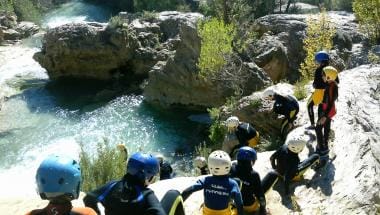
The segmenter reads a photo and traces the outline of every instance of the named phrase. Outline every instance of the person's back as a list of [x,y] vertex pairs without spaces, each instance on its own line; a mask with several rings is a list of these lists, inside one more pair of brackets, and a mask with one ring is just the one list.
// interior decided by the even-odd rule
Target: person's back
[[105,215],[119,215],[124,214],[127,212],[131,214],[141,214],[162,215],[166,214],[162,206],[153,192],[153,191],[146,187],[153,181],[155,176],[159,171],[159,163],[157,159],[151,155],[140,153],[135,153],[129,158],[127,166],[127,172],[121,181],[111,182],[95,190],[88,193],[83,200],[86,206],[89,206],[99,213],[100,212],[97,206],[98,202],[102,203],[105,209]]
[[[110,215],[118,215],[125,214],[125,210],[132,214],[162,214],[162,209],[160,204],[158,200],[153,191],[148,188],[136,184],[133,180],[130,175],[126,175],[121,181],[114,181],[107,184],[93,191],[89,192],[83,200],[85,205],[95,209],[98,213],[100,212],[97,206],[97,202],[101,202],[103,205],[105,210],[105,214]],[[107,189],[110,189],[107,194]]]
[[96,213],[93,209],[86,207],[73,207],[71,200],[79,198],[80,185],[81,183],[81,171],[78,162],[69,157],[54,155],[50,155],[40,165],[37,170],[36,178],[37,188],[41,198],[49,200],[49,204],[44,208],[40,209],[36,209],[26,213],[26,215],[96,215]]
[[208,176],[204,178],[200,179],[193,185],[185,189],[181,195],[185,201],[193,192],[203,189],[204,198],[203,215],[228,215],[233,214],[230,205],[231,200],[234,200],[238,214],[241,215],[243,214],[243,206],[241,194],[237,182],[228,176],[231,166],[231,161],[229,156],[225,151],[218,150],[211,153],[208,160],[208,166],[212,176]]
[[287,173],[289,174],[291,172],[296,171],[298,165],[300,161],[298,154],[291,152],[293,151],[288,150],[287,145],[283,144],[275,153],[273,153],[270,159],[271,161],[272,166],[279,174],[283,176]]

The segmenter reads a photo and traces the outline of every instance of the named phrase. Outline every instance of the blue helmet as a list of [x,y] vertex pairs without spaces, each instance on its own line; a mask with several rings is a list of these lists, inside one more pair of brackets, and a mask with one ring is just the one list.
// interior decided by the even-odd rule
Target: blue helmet
[[248,146],[244,146],[239,149],[237,155],[237,160],[243,160],[256,161],[257,159],[257,155],[256,150]]
[[151,177],[156,175],[159,171],[159,163],[156,157],[153,156],[149,154],[146,154],[138,152],[133,154],[132,154],[128,161],[127,168],[127,173],[138,178],[140,180],[149,180]]
[[81,179],[81,172],[80,167],[77,161],[71,158],[67,157],[54,155],[50,155],[41,163],[37,170],[36,177],[36,181],[39,193],[42,199],[50,199],[58,196],[65,195],[69,196],[72,200],[78,198],[80,189]]
[[324,61],[329,61],[330,58],[328,53],[325,51],[320,51],[316,53],[315,56],[315,61],[320,64],[321,63]]

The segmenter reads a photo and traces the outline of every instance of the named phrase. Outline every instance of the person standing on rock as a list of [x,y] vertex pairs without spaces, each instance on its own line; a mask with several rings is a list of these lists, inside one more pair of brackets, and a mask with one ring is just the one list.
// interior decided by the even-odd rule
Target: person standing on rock
[[28,215],[69,215],[73,214],[82,215],[94,215],[98,214],[92,209],[87,207],[73,207],[71,201],[78,198],[79,196],[81,180],[81,171],[78,162],[69,157],[52,155],[45,158],[37,169],[36,180],[38,191],[41,198],[45,200],[49,200],[49,204],[45,208],[33,210],[25,214]]
[[[187,188],[182,192],[182,196],[185,201],[192,193],[202,189],[204,190],[204,204],[202,208],[202,215],[236,215],[236,211],[238,215],[243,215],[243,206],[242,197],[240,192],[238,183],[234,180],[229,177],[231,166],[231,160],[229,156],[226,152],[220,150],[216,150],[209,155],[208,160],[208,167],[212,175],[213,176],[207,176],[203,178],[198,180],[195,184]],[[235,207],[234,209],[230,203],[234,199]]]
[[244,146],[248,146],[252,148],[254,148],[258,143],[260,138],[259,137],[259,133],[251,124],[243,122],[240,122],[238,117],[234,116],[230,116],[226,121],[227,131],[224,141],[222,145],[222,150],[228,153],[231,157],[236,157],[234,156],[239,148]]
[[162,154],[157,154],[155,155],[159,162],[160,168],[159,176],[160,174],[160,180],[164,180],[173,178],[175,175],[173,171],[173,169],[170,163],[166,160]]
[[263,94],[263,99],[275,100],[273,107],[273,111],[277,114],[286,116],[285,117],[281,124],[281,134],[284,138],[285,139],[287,133],[294,127],[293,123],[297,117],[297,115],[299,111],[299,105],[297,99],[289,95],[285,96],[281,95],[274,90],[272,89],[266,89]]
[[257,155],[255,150],[250,147],[244,146],[239,149],[237,155],[237,163],[233,163],[230,173],[230,177],[237,178],[242,182],[241,187],[241,191],[243,202],[245,212],[250,214],[258,211],[260,215],[267,215],[265,194],[277,181],[278,177],[277,173],[273,172],[268,173],[263,180],[262,182],[258,173],[254,171],[252,167],[257,159]]
[[270,159],[272,168],[278,173],[280,178],[284,180],[285,188],[285,195],[289,196],[292,194],[289,187],[291,181],[298,181],[302,179],[304,173],[311,167],[318,162],[319,158],[319,154],[313,154],[301,163],[298,155],[304,148],[307,142],[301,138],[303,137],[292,135],[290,133],[287,138],[284,145],[279,148],[276,152],[271,155]]
[[154,179],[159,172],[159,163],[155,156],[138,152],[133,154],[132,154],[128,160],[127,167],[127,171],[122,180],[118,181],[112,181],[101,187],[88,193],[83,200],[86,206],[93,208],[100,215],[100,211],[97,205],[98,201],[104,206],[106,215],[118,215],[127,213],[130,214],[141,214],[164,215],[166,214],[161,204],[152,190],[146,187],[155,180]]
[[331,125],[331,119],[335,116],[336,112],[335,102],[338,97],[338,88],[336,80],[338,76],[338,71],[334,67],[328,66],[323,69],[323,80],[325,81],[326,85],[322,102],[318,108],[318,120],[316,128],[317,144],[316,151],[321,157],[320,166],[324,166],[327,161],[329,151],[328,142]]
[[323,68],[329,65],[330,58],[328,53],[324,51],[320,51],[315,54],[315,61],[318,65],[317,69],[315,70],[314,75],[313,85],[314,91],[308,100],[307,104],[307,108],[310,121],[311,124],[309,128],[311,129],[315,129],[314,112],[314,106],[318,106],[322,101],[326,84],[323,80],[322,76],[323,70]]

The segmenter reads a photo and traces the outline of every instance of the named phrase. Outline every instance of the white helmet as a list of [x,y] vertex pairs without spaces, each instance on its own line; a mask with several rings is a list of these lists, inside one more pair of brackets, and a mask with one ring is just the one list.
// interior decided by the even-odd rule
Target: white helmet
[[285,143],[290,151],[291,151],[298,154],[299,153],[303,150],[306,144],[306,140],[305,140],[300,136],[291,136],[289,139],[288,137]]
[[202,156],[198,156],[194,159],[193,164],[194,166],[200,169],[206,167],[207,165],[206,158]]
[[229,128],[234,128],[238,126],[239,124],[239,118],[235,116],[233,116],[229,117],[226,121],[226,126]]
[[220,150],[216,150],[209,155],[208,162],[208,167],[210,171],[211,174],[217,176],[225,175],[229,174],[231,167],[231,159],[229,155],[225,152]]
[[263,98],[267,99],[266,98],[272,97],[277,93],[274,89],[270,88],[266,89],[263,93]]
[[164,160],[164,156],[162,154],[158,153],[156,154],[155,155],[156,158],[159,162],[159,164],[162,164]]

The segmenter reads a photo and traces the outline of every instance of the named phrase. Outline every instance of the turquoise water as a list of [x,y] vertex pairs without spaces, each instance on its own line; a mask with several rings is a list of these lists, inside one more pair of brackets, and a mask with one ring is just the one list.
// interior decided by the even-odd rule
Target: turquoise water
[[[0,185],[1,195],[10,196],[16,196],[35,195],[34,174],[40,162],[49,154],[63,154],[78,158],[81,144],[86,151],[91,153],[95,151],[96,145],[106,139],[112,148],[120,143],[126,144],[130,151],[162,152],[173,164],[175,168],[188,171],[194,147],[204,139],[204,131],[205,125],[189,120],[192,116],[190,112],[175,110],[165,110],[154,107],[144,102],[144,97],[137,95],[124,95],[108,101],[97,101],[89,98],[93,98],[99,89],[92,90],[76,88],[65,89],[71,93],[63,93],[48,86],[49,80],[44,69],[32,59],[33,54],[38,51],[39,37],[27,40],[19,46],[9,47],[0,47],[0,94],[9,96],[0,110]],[[68,10],[65,4],[66,9],[62,9],[53,16],[49,15],[49,20],[53,20],[53,17],[66,17],[65,21],[74,20],[82,15],[71,15],[73,10]],[[87,7],[84,3],[77,2],[76,6]],[[91,14],[85,14],[84,17],[91,17]],[[91,13],[98,10],[92,8]],[[9,186],[9,184],[17,184],[17,186]],[[56,19],[61,24],[62,19]]]

